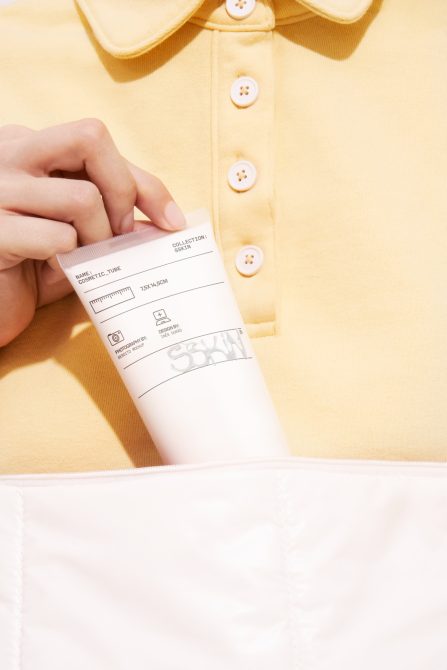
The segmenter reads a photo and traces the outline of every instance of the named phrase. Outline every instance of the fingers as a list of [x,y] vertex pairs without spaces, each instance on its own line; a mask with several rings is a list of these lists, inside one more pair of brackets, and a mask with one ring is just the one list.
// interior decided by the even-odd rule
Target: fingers
[[59,253],[65,253],[77,247],[77,233],[73,226],[64,222],[18,215],[0,215],[0,270],[9,268],[15,265],[25,258],[45,260]]
[[33,267],[33,263],[30,261],[19,264],[4,272],[0,272],[0,294],[1,298],[0,321],[0,347],[5,346],[27,327],[34,315],[38,293],[37,284]]
[[[128,232],[134,228],[134,205],[150,217],[152,223],[165,230],[177,230],[185,227],[186,222],[183,214],[170,193],[160,179],[125,160],[119,153],[105,125],[97,119],[85,119],[36,131],[16,126],[9,126],[3,129],[4,137],[10,140],[2,144],[2,161],[16,177],[18,172],[42,179],[63,171],[88,177],[82,180],[81,201],[85,196],[93,209],[96,202],[96,232],[98,228],[99,210],[97,192],[85,186],[89,178],[102,197],[104,210],[114,233]],[[58,207],[53,217],[43,212],[36,212],[41,216],[67,221],[66,216],[62,216]],[[80,243],[87,243],[87,230],[85,224],[80,224]],[[20,212],[28,211],[23,204]],[[58,186],[62,186],[63,180],[58,180]],[[80,181],[67,179],[67,182]],[[105,224],[101,223],[102,231]]]
[[116,233],[131,231],[133,227],[133,208],[137,198],[137,193],[135,181],[125,160],[121,157],[105,125],[97,119],[85,119],[44,129],[14,141],[8,156],[9,165],[22,169],[37,177],[45,176],[58,170],[74,172],[86,169],[89,178],[97,187],[101,193],[112,230]]
[[87,244],[106,239],[112,236],[112,232],[101,195],[97,187],[91,182],[86,181],[44,177],[40,178],[24,177],[5,180],[2,183],[2,194],[1,201],[3,209],[30,214],[40,217],[73,224],[78,234],[78,239],[81,244]]
[[38,288],[38,294],[36,307],[40,307],[59,299],[69,294],[73,291],[73,287],[60,269],[60,273],[58,275],[49,267],[47,263],[42,263],[36,262],[36,272]]
[[4,141],[17,139],[22,138],[28,136],[37,131],[33,131],[33,130],[21,125],[13,124],[10,124],[0,127],[0,142]]
[[176,230],[184,228],[186,225],[185,217],[166,187],[160,179],[127,161],[127,163],[135,181],[137,190],[136,206],[151,219],[151,222],[161,228],[168,230]]

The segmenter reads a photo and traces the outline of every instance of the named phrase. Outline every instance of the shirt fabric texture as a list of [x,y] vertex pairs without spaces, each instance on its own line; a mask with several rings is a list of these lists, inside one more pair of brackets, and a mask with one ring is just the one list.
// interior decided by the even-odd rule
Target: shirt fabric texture
[[[212,213],[214,230],[233,289],[293,454],[306,457],[445,461],[447,439],[447,338],[446,117],[447,4],[442,0],[413,3],[402,0],[258,0],[254,11],[241,21],[230,17],[223,2],[215,0],[78,0],[20,0],[0,7],[0,124],[17,123],[37,129],[85,117],[103,119],[123,156],[161,178],[185,212],[204,206]],[[17,339],[0,351],[1,473],[79,471],[128,468],[160,464],[160,458],[98,336],[75,294],[37,311],[34,321]],[[238,160],[251,160],[258,174],[253,188],[236,193],[227,182],[228,169]],[[250,278],[240,275],[234,261],[243,245],[259,245],[265,257],[261,270]],[[253,77],[259,86],[259,97],[247,108],[236,107],[230,96],[232,83],[240,76]]]

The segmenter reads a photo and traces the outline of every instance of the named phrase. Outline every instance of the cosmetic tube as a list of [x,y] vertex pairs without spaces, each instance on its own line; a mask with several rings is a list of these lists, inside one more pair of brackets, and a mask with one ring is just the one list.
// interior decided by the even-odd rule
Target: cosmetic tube
[[57,255],[58,260],[95,326],[164,462],[178,464],[221,460],[281,457],[290,455],[286,439],[244,324],[216,243],[208,210],[201,207],[186,215],[187,227],[181,231],[167,232],[150,225],[146,229],[118,236]]

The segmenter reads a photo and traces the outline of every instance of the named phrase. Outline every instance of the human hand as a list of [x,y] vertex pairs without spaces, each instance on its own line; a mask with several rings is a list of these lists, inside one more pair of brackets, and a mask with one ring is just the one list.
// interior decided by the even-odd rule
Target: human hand
[[56,254],[66,252],[78,246],[102,240],[134,229],[133,207],[137,206],[157,227],[168,230],[179,230],[185,226],[185,217],[160,179],[125,160],[119,153],[105,125],[97,119],[84,119],[36,131],[22,126],[11,125],[0,128],[0,346],[6,345],[27,327],[38,307],[58,300],[73,290],[57,262]]

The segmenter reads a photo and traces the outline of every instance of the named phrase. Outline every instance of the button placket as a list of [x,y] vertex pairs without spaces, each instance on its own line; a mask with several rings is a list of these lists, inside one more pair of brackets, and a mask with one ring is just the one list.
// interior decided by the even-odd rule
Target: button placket
[[[216,154],[220,163],[225,169],[218,183],[219,221],[219,234],[222,254],[245,322],[251,335],[270,335],[275,333],[275,248],[273,210],[273,147],[274,111],[272,34],[270,30],[256,32],[221,32],[216,36],[217,56],[214,61],[219,67],[215,116],[218,130]],[[270,95],[259,95],[259,89],[270,91]],[[245,57],[241,63],[239,54]]]

